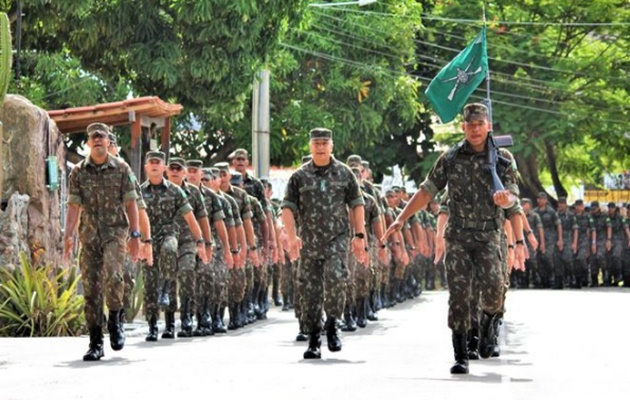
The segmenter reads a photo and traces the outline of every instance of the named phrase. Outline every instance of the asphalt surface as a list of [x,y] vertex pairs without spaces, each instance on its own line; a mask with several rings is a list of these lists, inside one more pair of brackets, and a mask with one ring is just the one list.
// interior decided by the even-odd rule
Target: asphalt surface
[[454,358],[446,321],[448,294],[443,291],[424,293],[418,298],[379,312],[379,320],[356,332],[342,334],[343,351],[331,354],[323,343],[321,360],[302,360],[306,344],[294,342],[298,327],[292,313],[273,306],[268,319],[224,335],[201,338],[166,340],[150,343],[144,341],[145,324],[131,325],[125,349],[113,353],[106,336],[105,358],[98,362],[82,362],[82,356],[87,349],[88,338],[0,338],[0,400],[45,399],[209,399],[214,398],[235,399],[453,399],[460,395],[462,399],[630,399],[630,316],[630,289],[539,291],[531,290],[509,291],[506,318],[501,328],[502,355],[498,358],[471,362],[469,375],[453,376],[448,372]]

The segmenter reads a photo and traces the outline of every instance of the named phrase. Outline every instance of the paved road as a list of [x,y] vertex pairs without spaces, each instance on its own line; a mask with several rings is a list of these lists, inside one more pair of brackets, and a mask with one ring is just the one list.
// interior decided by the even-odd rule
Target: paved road
[[80,358],[87,348],[87,338],[0,339],[0,400],[45,399],[211,399],[216,397],[254,400],[271,399],[454,399],[457,394],[466,399],[626,399],[630,398],[630,318],[630,289],[572,291],[513,291],[509,293],[506,322],[502,327],[502,356],[498,359],[472,361],[470,376],[450,376],[449,371],[453,359],[449,331],[446,326],[447,293],[443,292],[423,293],[420,298],[380,312],[380,319],[361,331],[343,334],[343,351],[332,354],[323,346],[322,360],[302,360],[305,344],[293,342],[297,325],[291,313],[273,309],[268,320],[222,336],[164,341],[148,345],[137,335],[128,339],[125,350],[113,353],[106,338],[106,357],[97,363],[84,363]]

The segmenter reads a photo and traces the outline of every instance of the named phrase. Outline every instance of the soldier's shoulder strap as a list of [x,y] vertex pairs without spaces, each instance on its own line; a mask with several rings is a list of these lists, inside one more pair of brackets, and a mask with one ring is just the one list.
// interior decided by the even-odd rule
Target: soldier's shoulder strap
[[462,140],[455,145],[450,149],[446,152],[445,158],[447,162],[451,162],[457,155],[460,149],[464,146],[466,140]]

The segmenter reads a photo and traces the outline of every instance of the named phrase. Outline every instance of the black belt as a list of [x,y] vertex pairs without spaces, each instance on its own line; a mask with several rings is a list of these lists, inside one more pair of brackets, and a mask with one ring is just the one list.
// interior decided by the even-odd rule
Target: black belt
[[489,231],[496,230],[500,227],[496,219],[486,220],[474,220],[451,216],[449,219],[449,224],[452,224],[453,227],[461,229],[467,229],[483,231]]

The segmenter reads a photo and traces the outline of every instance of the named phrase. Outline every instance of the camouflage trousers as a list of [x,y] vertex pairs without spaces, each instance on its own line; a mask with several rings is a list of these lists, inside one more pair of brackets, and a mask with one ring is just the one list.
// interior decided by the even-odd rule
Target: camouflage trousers
[[266,263],[261,263],[260,267],[253,267],[253,285],[260,285],[261,288],[263,288],[269,284],[269,278],[272,276],[271,271],[272,267]]
[[293,291],[294,314],[297,319],[301,321],[301,308],[302,298],[299,285],[300,277],[300,272],[299,265],[300,261],[291,262],[292,266]]
[[614,238],[612,245],[611,251],[607,253],[607,259],[606,264],[608,265],[609,273],[609,279],[614,279],[616,284],[622,279],[623,271],[622,262],[622,258],[624,247],[627,247],[627,241]]
[[601,272],[604,277],[609,273],[609,267],[607,264],[607,251],[605,246],[606,240],[597,240],[596,249],[596,253],[591,255],[589,258],[590,268],[590,273],[592,281],[593,286],[599,286],[598,275]]
[[[178,256],[176,268],[176,278],[171,283],[169,291],[170,305],[165,309],[170,312],[174,312],[178,311],[178,293],[182,302],[187,299],[190,303],[195,301],[196,276],[197,256],[197,247],[195,242],[178,243]],[[191,309],[195,308],[191,304]]]
[[328,318],[338,318],[342,316],[345,304],[346,282],[348,277],[347,256],[345,252],[340,252],[323,259],[311,258],[303,254],[299,264],[298,284],[299,288],[301,313],[300,319],[304,333],[313,334],[321,332],[323,326],[322,319],[324,310]]
[[153,316],[157,317],[159,314],[159,308],[157,304],[158,297],[163,285],[164,281],[170,281],[172,286],[176,276],[178,248],[177,237],[169,235],[161,239],[153,242],[153,249],[154,261],[153,266],[149,266],[143,261],[144,287],[144,312],[147,320]]
[[208,263],[203,263],[198,257],[196,262],[195,285],[195,306],[193,310],[199,313],[203,312],[203,307],[204,303],[210,303],[212,298],[214,297],[214,284],[215,276],[213,267],[215,255],[213,253],[213,259]]
[[254,280],[254,266],[249,262],[247,262],[244,270],[245,274],[245,290],[244,294],[245,300],[252,301],[251,296],[253,292]]
[[345,290],[346,305],[353,306],[356,302],[356,271],[362,267],[358,264],[354,255],[352,252],[348,251],[347,270],[347,274]]
[[373,275],[373,269],[374,260],[370,257],[370,261],[367,267],[365,265],[356,263],[354,273],[355,291],[354,296],[355,294],[356,299],[365,299],[369,297],[371,288],[373,287],[372,284],[374,280]]
[[103,308],[104,300],[108,309],[114,311],[123,308],[123,298],[124,286],[122,270],[127,247],[126,237],[113,239],[103,243],[99,242],[93,243],[82,243],[82,248],[79,263],[82,276],[82,281],[84,293],[84,308],[88,330],[102,325],[104,321]]
[[210,302],[213,304],[227,306],[228,302],[228,294],[229,274],[227,265],[224,258],[222,250],[218,249],[215,249],[211,265],[213,276]]
[[125,257],[123,272],[124,289],[123,298],[123,308],[130,309],[131,307],[133,292],[136,283],[136,279],[137,263],[132,262],[130,255],[127,253]]
[[[505,287],[503,265],[500,243],[499,233],[488,242],[478,242],[472,237],[465,237],[461,239],[447,238],[445,261],[445,266],[449,291],[448,327],[456,333],[466,333],[471,327],[471,300],[472,294],[478,292],[480,296],[480,308],[488,314],[494,315],[502,310]],[[478,286],[473,293],[472,285],[475,280]]]
[[284,262],[279,265],[282,267],[280,289],[283,295],[288,297],[292,295],[295,295],[294,290],[294,270],[293,263],[289,259],[285,254]]
[[555,236],[545,239],[545,253],[542,253],[539,247],[538,256],[538,276],[540,280],[540,285],[544,288],[550,288],[552,280],[555,270],[554,260],[555,256],[554,254],[556,249],[556,241]]
[[245,268],[234,268],[229,270],[228,299],[230,303],[240,303],[243,299],[245,295],[246,283],[246,277]]

